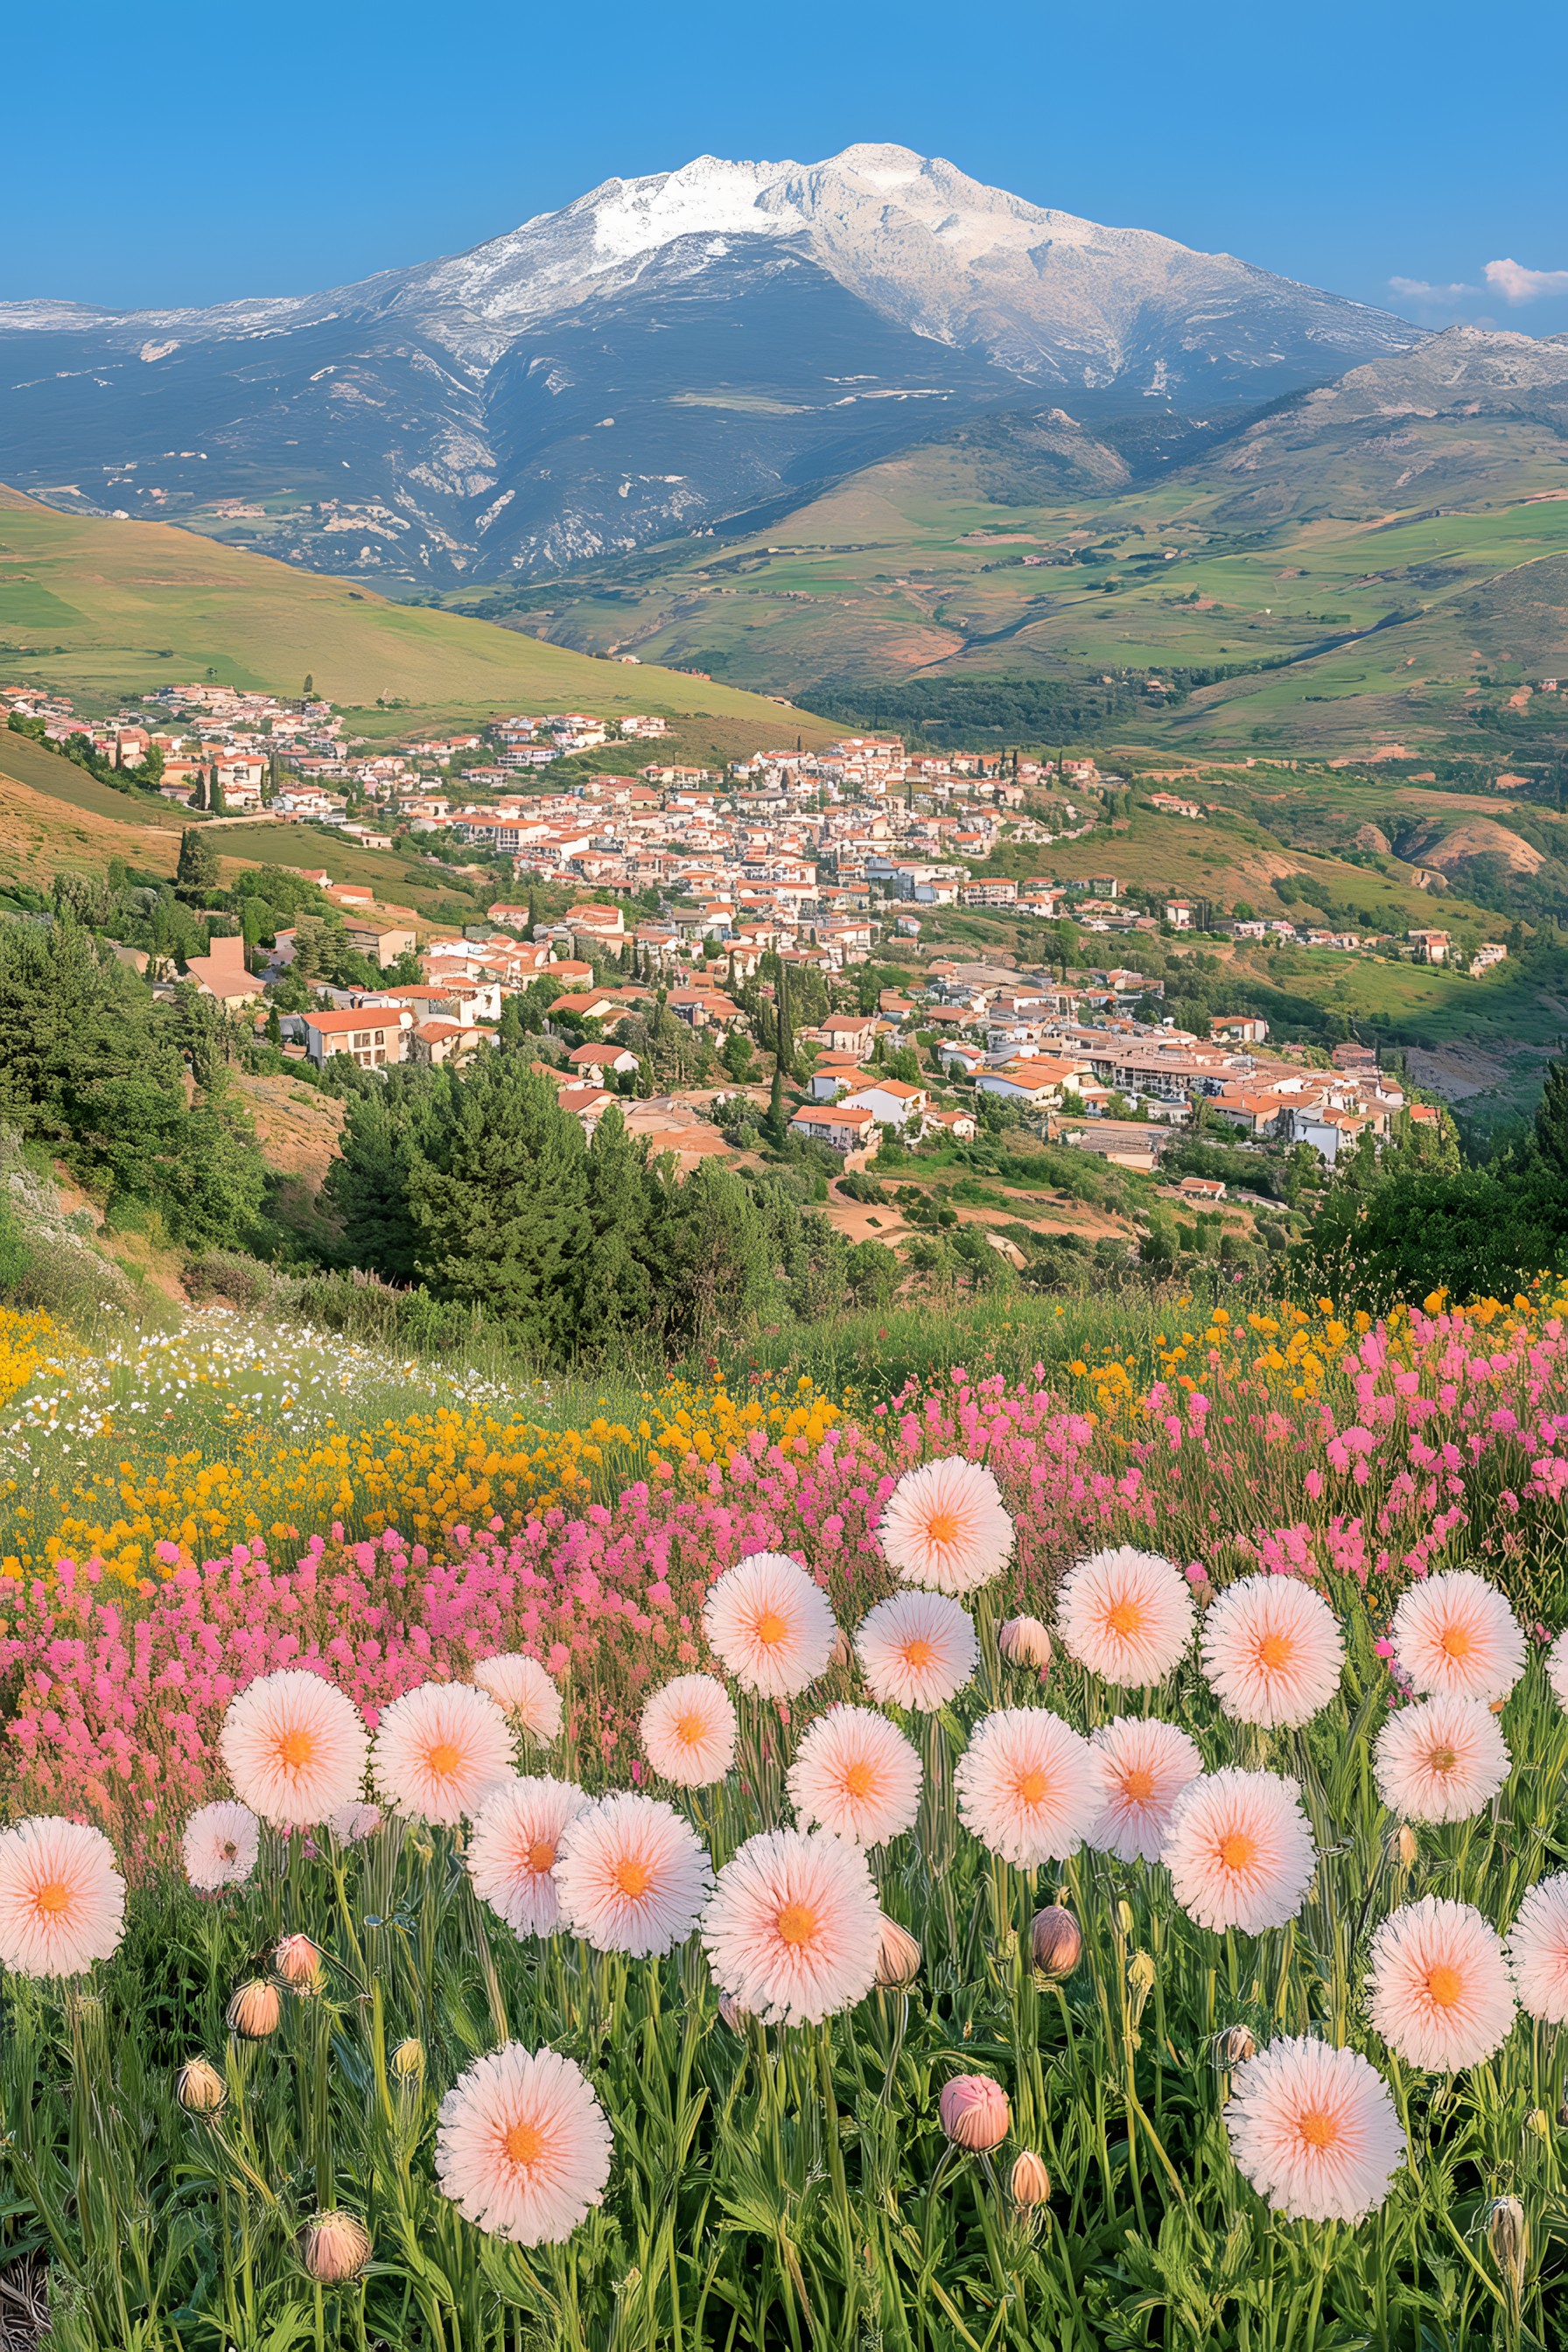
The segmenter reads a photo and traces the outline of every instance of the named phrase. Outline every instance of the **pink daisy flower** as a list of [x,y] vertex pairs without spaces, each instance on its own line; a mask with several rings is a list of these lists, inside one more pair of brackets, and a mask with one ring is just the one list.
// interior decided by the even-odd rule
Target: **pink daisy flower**
[[336,1809],[327,1817],[327,1826],[339,1842],[345,1844],[359,1844],[380,1829],[384,1816],[381,1807],[364,1802],[353,1802]]
[[1506,2041],[1515,2016],[1515,1996],[1500,1937],[1478,1910],[1467,1905],[1430,1896],[1393,1913],[1381,1923],[1371,1944],[1368,2012],[1372,2023],[1395,2054],[1411,2064],[1447,2074],[1483,2062]]
[[819,2022],[859,2002],[876,1983],[883,1920],[866,1856],[857,1846],[829,1834],[784,1829],[754,1835],[721,1870],[701,1928],[714,1982],[768,2023],[796,2024]]
[[1127,1861],[1158,1861],[1177,1797],[1204,1773],[1203,1759],[1194,1740],[1175,1725],[1154,1718],[1121,1717],[1094,1731],[1090,1742],[1100,1761],[1102,1781],[1102,1808],[1086,1840],[1092,1847]]
[[1236,2165],[1272,2209],[1295,2221],[1357,2222],[1383,2204],[1405,2157],[1404,2137],[1388,2086],[1363,2056],[1304,2036],[1273,2042],[1238,2069],[1225,2116]]
[[317,1828],[332,1811],[360,1797],[368,1748],[365,1728],[351,1699],[320,1675],[302,1669],[287,1669],[254,1680],[229,1703],[220,1736],[220,1749],[237,1797],[262,1819],[279,1828]]
[[518,1937],[555,1935],[563,1925],[554,1874],[561,1841],[568,1825],[590,1804],[587,1793],[574,1784],[548,1777],[517,1779],[496,1787],[479,1809],[464,1859],[478,1894]]
[[1393,1616],[1390,1635],[1396,1663],[1407,1681],[1418,1693],[1473,1697],[1489,1703],[1507,1696],[1523,1671],[1526,1656],[1524,1637],[1503,1596],[1481,1576],[1463,1570],[1445,1571],[1413,1582],[1402,1595]]
[[614,1793],[584,1808],[564,1827],[554,1875],[563,1920],[571,1930],[598,1949],[646,1957],[666,1953],[692,1933],[712,1884],[708,1854],[691,1827],[667,1802],[630,1793]]
[[1568,1628],[1564,1628],[1552,1641],[1547,1655],[1546,1669],[1550,1685],[1560,1706],[1568,1710]]
[[0,1832],[0,1967],[34,1978],[76,1977],[113,1954],[122,1937],[126,1891],[110,1841],[98,1829],[57,1817],[31,1817]]
[[1200,1642],[1203,1669],[1226,1716],[1269,1727],[1303,1726],[1331,1700],[1339,1687],[1343,1660],[1342,1638],[1332,1611],[1321,1596],[1293,1576],[1255,1573],[1224,1589],[1205,1614]]
[[679,1676],[653,1695],[644,1707],[639,1726],[644,1750],[654,1771],[666,1780],[689,1788],[707,1787],[724,1779],[733,1763],[737,1727],[735,1709],[727,1690],[715,1677],[700,1673]]
[[401,1812],[434,1825],[451,1826],[476,1811],[492,1789],[514,1774],[512,1736],[502,1712],[486,1694],[466,1684],[426,1682],[395,1700],[381,1715],[372,1750],[372,1774],[384,1801]]
[[703,1611],[704,1629],[710,1646],[744,1690],[773,1699],[797,1696],[827,1669],[837,1632],[826,1595],[799,1565],[784,1554],[760,1553],[746,1557],[718,1578],[708,1593]]
[[807,1727],[787,1776],[788,1793],[803,1827],[816,1825],[864,1847],[880,1846],[913,1825],[918,1814],[922,1774],[920,1758],[911,1744],[887,1717],[868,1708],[838,1705]]
[[1235,1927],[1253,1935],[1285,1925],[1297,1915],[1313,1876],[1317,1857],[1313,1835],[1301,1810],[1297,1782],[1275,1774],[1226,1768],[1198,1780],[1176,1798],[1161,1858],[1170,1873],[1177,1904],[1198,1924],[1217,1932]]
[[1058,1594],[1058,1631],[1069,1654],[1093,1674],[1121,1687],[1141,1688],[1159,1684],[1181,1662],[1190,1644],[1195,1605],[1187,1580],[1166,1559],[1122,1546],[1089,1556],[1068,1573]]
[[492,1700],[534,1742],[550,1746],[559,1738],[563,1725],[563,1700],[558,1685],[538,1660],[525,1654],[506,1653],[476,1662],[471,1671],[471,1682]]
[[973,1622],[958,1602],[943,1595],[910,1591],[895,1594],[869,1610],[855,1635],[855,1645],[870,1694],[879,1702],[929,1714],[947,1705],[973,1678],[978,1661],[978,1645]]
[[524,2245],[563,2242],[602,2199],[612,2157],[613,2138],[600,2102],[575,2063],[548,2049],[535,2054],[512,2042],[476,2061],[447,2095],[439,2108],[435,2165],[441,2190],[471,2222],[489,2235]]
[[1510,1754],[1498,1722],[1487,1706],[1476,1699],[1449,1695],[1407,1706],[1390,1715],[1377,1736],[1373,1759],[1374,1776],[1384,1804],[1406,1821],[1442,1822],[1468,1819],[1491,1801],[1506,1783],[1511,1769]]
[[255,1868],[259,1850],[259,1823],[248,1807],[229,1799],[210,1804],[191,1814],[183,1834],[182,1854],[187,1879],[198,1891],[210,1892],[247,1882]]
[[1005,1564],[1013,1545],[1014,1528],[993,1473],[984,1466],[959,1456],[923,1465],[901,1475],[885,1507],[877,1534],[884,1555],[904,1582],[955,1595],[967,1594],[992,1580]]
[[1507,1952],[1522,2007],[1534,2018],[1557,2026],[1568,2022],[1568,1873],[1559,1872],[1537,1883],[1527,1894],[1507,1943]]
[[1102,1811],[1105,1794],[1098,1752],[1079,1735],[1047,1707],[1002,1709],[981,1719],[953,1772],[961,1820],[990,1850],[1019,1867],[1035,1867],[1048,1860],[1066,1860],[1083,1843]]

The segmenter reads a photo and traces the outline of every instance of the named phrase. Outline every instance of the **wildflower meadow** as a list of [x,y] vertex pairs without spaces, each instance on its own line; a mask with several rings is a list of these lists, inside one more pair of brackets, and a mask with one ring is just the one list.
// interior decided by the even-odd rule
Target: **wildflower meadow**
[[689,1386],[554,1391],[202,1316],[173,1333],[91,1345],[34,1318],[0,1317],[0,2280],[35,2339],[64,2352],[1035,2352],[1035,2347],[1552,2347],[1568,2344],[1568,1861],[1562,1827],[1568,1748],[1568,1298],[1548,1286],[1461,1311],[1437,1295],[1381,1320],[1172,1297],[1144,1316],[987,1333],[975,1362],[828,1388],[738,1360]]

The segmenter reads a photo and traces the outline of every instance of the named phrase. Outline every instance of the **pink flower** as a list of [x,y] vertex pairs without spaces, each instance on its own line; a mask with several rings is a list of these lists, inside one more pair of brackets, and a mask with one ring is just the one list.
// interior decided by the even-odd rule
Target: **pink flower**
[[1315,1871],[1317,1856],[1311,1832],[1302,1813],[1297,1782],[1274,1774],[1226,1768],[1195,1781],[1176,1798],[1162,1858],[1170,1872],[1176,1902],[1200,1925],[1218,1932],[1237,1927],[1252,1935],[1287,1924],[1299,1911]]
[[1037,1707],[999,1710],[981,1719],[953,1772],[960,1815],[968,1828],[991,1850],[1016,1865],[1028,1867],[1069,1857],[1088,1837],[1102,1810],[1105,1791],[1100,1756],[1083,1738],[1049,1709]]
[[966,2074],[948,2081],[939,2095],[939,2115],[944,2133],[953,2144],[972,2153],[986,2153],[997,2147],[1006,2137],[1011,2127],[1010,2102],[1003,2087],[990,2077]]
[[33,1817],[0,1832],[0,1966],[31,1977],[64,1978],[79,1976],[116,1950],[122,1937],[126,1889],[109,1841],[99,1830],[56,1817]]
[[1389,1916],[1379,1926],[1372,1942],[1368,2011],[1373,2025],[1398,2056],[1414,2065],[1447,2073],[1481,2063],[1500,2047],[1511,2029],[1516,2001],[1500,1941],[1487,1921],[1470,1906],[1428,1896]]
[[602,2199],[612,2157],[612,2136],[599,2102],[575,2062],[549,2050],[533,2054],[513,2042],[475,2062],[447,2095],[440,2106],[435,2163],[442,2192],[485,2233],[527,2246],[563,2242]]
[[1326,1705],[1339,1688],[1344,1649],[1335,1616],[1322,1597],[1292,1578],[1260,1574],[1246,1577],[1224,1590],[1205,1615],[1201,1639],[1203,1670],[1227,1716],[1268,1727],[1303,1726]]
[[1293,2221],[1357,2222],[1383,2204],[1405,2154],[1404,2139],[1387,2085],[1359,2053],[1304,2037],[1272,2042],[1240,2067],[1225,2116],[1237,2165],[1271,2208]]
[[913,1747],[887,1717],[863,1706],[836,1706],[807,1727],[786,1779],[790,1798],[804,1826],[818,1825],[863,1847],[880,1846],[913,1825],[919,1810],[922,1767]]
[[879,1533],[884,1555],[905,1582],[956,1595],[964,1595],[993,1580],[1005,1564],[1013,1544],[1013,1522],[1005,1507],[994,1474],[983,1465],[958,1456],[923,1465],[901,1476],[885,1509]]
[[1195,1606],[1185,1579],[1167,1559],[1127,1547],[1093,1554],[1069,1571],[1058,1594],[1058,1627],[1068,1653],[1091,1672],[1122,1687],[1152,1687],[1173,1671],[1189,1647]]
[[831,1835],[781,1829],[752,1837],[722,1868],[703,1919],[703,1937],[715,1982],[765,2021],[790,2024],[819,2022],[860,2001],[875,1984],[882,1936],[882,1917],[869,1870],[859,1849]]

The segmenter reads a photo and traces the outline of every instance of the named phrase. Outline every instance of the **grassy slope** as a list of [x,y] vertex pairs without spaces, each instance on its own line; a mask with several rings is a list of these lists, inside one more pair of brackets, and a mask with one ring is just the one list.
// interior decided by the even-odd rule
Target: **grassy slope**
[[[318,689],[347,711],[353,732],[385,738],[416,726],[463,725],[510,709],[655,710],[670,716],[681,744],[693,752],[751,750],[782,736],[829,740],[832,728],[720,685],[603,662],[455,615],[394,605],[374,594],[160,524],[62,516],[0,485],[0,666],[8,676],[41,678],[94,704],[211,672],[225,682],[293,695],[310,673]],[[405,708],[378,710],[377,697],[397,697]]]
[[[730,675],[782,692],[840,673],[1075,675],[1104,668],[1236,665],[1294,654],[1406,611],[1414,616],[1366,641],[1206,690],[1149,730],[1152,739],[1221,748],[1290,735],[1299,747],[1360,745],[1384,732],[1426,739],[1453,724],[1478,668],[1510,656],[1535,670],[1568,665],[1558,570],[1568,546],[1561,459],[1523,461],[1464,511],[1423,512],[1417,482],[1404,513],[1300,519],[1263,527],[1234,524],[1235,480],[1198,474],[1119,495],[1026,506],[987,503],[949,451],[933,449],[873,467],[752,540],[669,551],[662,569],[643,558],[614,596],[587,586],[576,601],[552,587],[549,634],[580,645],[621,641],[653,658],[724,657]],[[1101,543],[1116,536],[1109,564],[1025,567],[1022,557]],[[1552,565],[1544,594],[1530,594],[1529,566]],[[1138,566],[1131,559],[1170,550],[1175,560]]]

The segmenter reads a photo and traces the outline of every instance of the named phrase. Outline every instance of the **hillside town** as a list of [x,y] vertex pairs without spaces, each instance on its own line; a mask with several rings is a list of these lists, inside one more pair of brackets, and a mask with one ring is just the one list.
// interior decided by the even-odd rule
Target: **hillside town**
[[[822,750],[769,749],[708,771],[656,755],[632,772],[581,766],[554,792],[520,782],[608,744],[655,741],[668,730],[661,717],[510,716],[485,731],[377,748],[348,740],[331,706],[206,684],[173,686],[108,724],[84,723],[63,697],[5,688],[0,703],[54,743],[77,747],[191,810],[322,828],[374,849],[403,842],[515,881],[463,937],[443,937],[321,867],[297,867],[386,985],[315,988],[311,1003],[270,1016],[283,1049],[320,1069],[341,1055],[367,1069],[467,1061],[491,1042],[509,998],[528,995],[557,1046],[540,1064],[590,1134],[611,1103],[649,1090],[627,1026],[657,1004],[702,1044],[710,1088],[685,1109],[721,1122],[727,1097],[711,1082],[715,1056],[754,1026],[738,998],[750,986],[769,1002],[791,974],[816,976],[826,992],[889,947],[914,958],[905,987],[880,990],[874,1010],[830,1013],[795,1034],[803,1076],[788,1132],[853,1171],[868,1165],[885,1138],[970,1137],[1002,1111],[1058,1139],[1131,1168],[1155,1169],[1176,1134],[1195,1124],[1253,1143],[1307,1147],[1330,1167],[1365,1135],[1380,1147],[1400,1116],[1434,1120],[1366,1047],[1345,1043],[1326,1058],[1268,1047],[1268,1022],[1247,1014],[1215,1020],[1202,1037],[1156,1015],[1161,982],[1118,961],[1058,976],[937,952],[928,930],[940,910],[998,913],[1096,935],[1225,936],[1354,951],[1373,941],[1289,920],[1228,917],[1202,902],[1128,890],[1113,869],[1068,879],[978,873],[1005,843],[1045,852],[1093,833],[1124,780],[1081,758],[1046,761],[989,752],[910,753],[898,738],[850,736]],[[220,934],[184,975],[236,1013],[260,1007],[293,963],[300,932],[284,925],[259,954]],[[1435,964],[1449,954],[1448,933],[1427,926],[1377,947]],[[531,892],[545,883],[579,894],[557,919],[540,919]],[[1203,803],[1161,791],[1150,804],[1191,824],[1205,821]],[[1488,942],[1469,966],[1479,973],[1507,952]]]

